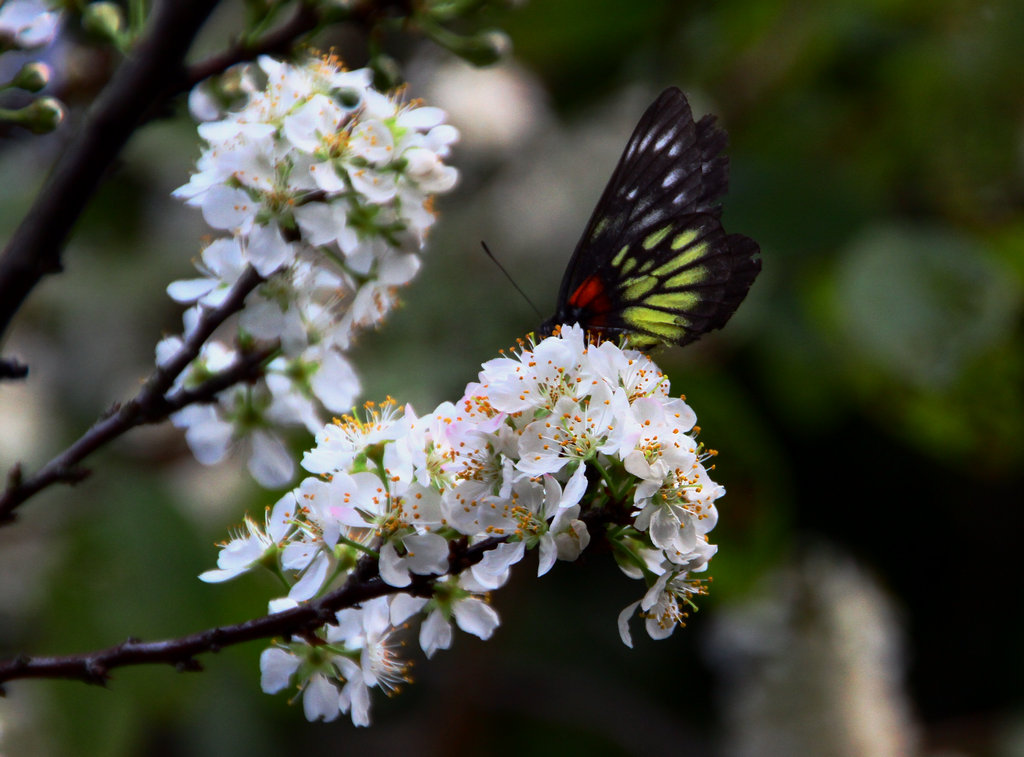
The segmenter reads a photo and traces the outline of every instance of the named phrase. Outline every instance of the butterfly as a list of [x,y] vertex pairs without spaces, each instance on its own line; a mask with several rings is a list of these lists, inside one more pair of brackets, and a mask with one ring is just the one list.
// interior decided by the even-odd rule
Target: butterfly
[[555,314],[538,328],[540,334],[549,334],[560,324],[579,323],[588,333],[603,336],[628,335],[630,345],[642,350],[661,344],[684,345],[725,324],[743,300],[761,268],[760,249],[754,241],[739,234],[726,234],[721,224],[720,200],[728,184],[728,159],[720,154],[726,145],[727,135],[710,115],[695,123],[686,96],[675,87],[666,89],[641,117],[572,255],[561,283]]

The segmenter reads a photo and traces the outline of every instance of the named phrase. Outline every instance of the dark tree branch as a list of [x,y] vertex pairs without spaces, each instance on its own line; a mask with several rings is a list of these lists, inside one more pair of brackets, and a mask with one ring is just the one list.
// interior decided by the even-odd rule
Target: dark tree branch
[[[105,685],[113,668],[145,664],[169,664],[181,672],[202,670],[197,655],[218,651],[222,648],[250,641],[277,637],[310,636],[323,625],[335,622],[335,612],[377,597],[398,592],[430,597],[437,576],[414,576],[411,586],[397,588],[387,584],[379,577],[377,559],[364,556],[343,586],[319,599],[286,611],[253,619],[237,624],[218,627],[175,639],[147,642],[130,639],[113,647],[88,653],[58,657],[38,657],[20,656],[0,662],[0,684],[14,679],[39,678],[79,680],[87,683]],[[505,538],[492,538],[471,546],[459,542],[454,544],[449,558],[451,576],[481,561],[486,552],[503,542]]]
[[190,404],[213,401],[217,393],[239,382],[255,380],[261,375],[265,361],[278,350],[275,344],[242,354],[234,364],[196,387],[181,388],[167,394],[178,377],[198,355],[203,345],[221,323],[243,306],[246,297],[263,279],[250,267],[237,281],[228,296],[217,308],[204,311],[195,329],[189,334],[176,354],[154,372],[134,398],[120,407],[116,407],[62,453],[48,462],[33,477],[24,477],[19,466],[14,466],[8,476],[7,487],[0,496],[0,526],[13,521],[16,508],[44,488],[57,483],[77,483],[89,475],[89,471],[80,467],[81,462],[94,451],[136,426],[162,421],[170,414]]
[[279,27],[269,32],[263,37],[249,44],[243,42],[220,54],[198,63],[188,68],[184,76],[177,84],[178,92],[187,91],[206,78],[223,72],[234,65],[254,59],[261,55],[288,54],[294,49],[300,37],[315,30],[322,22],[321,16],[317,9],[305,3],[300,3],[292,17]]
[[345,22],[356,25],[370,35],[381,21],[388,18],[407,18],[415,13],[415,3],[411,0],[375,0],[374,2],[362,3],[345,10],[338,8],[327,14],[320,8],[302,1],[291,18],[284,23],[253,42],[239,42],[228,50],[190,67],[180,85],[180,91],[187,91],[206,78],[223,72],[234,65],[255,59],[262,55],[287,55],[294,51],[302,38],[317,30],[326,23]]
[[0,337],[4,334],[22,303],[42,277],[62,270],[60,253],[67,236],[107,170],[146,113],[152,106],[165,98],[173,84],[181,81],[183,60],[195,36],[217,4],[217,0],[164,0],[157,4],[149,21],[149,27],[133,54],[126,57],[58,161],[31,208],[11,238],[0,260]]

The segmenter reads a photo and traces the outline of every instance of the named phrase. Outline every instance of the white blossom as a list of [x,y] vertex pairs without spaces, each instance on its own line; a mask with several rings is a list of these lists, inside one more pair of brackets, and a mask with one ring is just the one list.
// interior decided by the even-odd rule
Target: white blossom
[[[539,552],[537,575],[548,573],[558,560],[575,561],[592,541],[588,518],[597,515],[615,529],[600,528],[626,576],[644,582],[642,597],[620,613],[617,624],[624,643],[632,645],[628,622],[639,613],[651,638],[665,638],[684,622],[696,596],[704,593],[703,573],[716,549],[707,539],[718,518],[715,502],[725,491],[710,479],[705,463],[712,454],[693,438],[695,415],[682,399],[670,396],[668,379],[648,357],[608,342],[590,344],[579,327],[564,327],[552,336],[484,364],[477,380],[468,384],[462,397],[421,416],[391,400],[322,426],[302,465],[310,474],[292,494],[299,514],[274,553],[292,585],[285,604],[280,598],[271,608],[292,606],[318,596],[348,578],[361,555],[372,554],[379,577],[396,592],[338,613],[339,626],[324,630],[331,663],[310,667],[301,685],[307,717],[326,718],[347,711],[358,726],[368,723],[372,688],[394,689],[407,673],[388,640],[397,628],[419,618],[419,644],[428,658],[453,644],[455,627],[486,640],[500,622],[487,594],[501,588],[530,549]],[[263,678],[274,683],[294,672],[290,659],[275,655]],[[293,640],[288,649],[299,655],[302,642]],[[464,549],[477,554],[461,564]],[[430,121],[430,112],[415,116]],[[242,544],[255,555],[259,548]]]

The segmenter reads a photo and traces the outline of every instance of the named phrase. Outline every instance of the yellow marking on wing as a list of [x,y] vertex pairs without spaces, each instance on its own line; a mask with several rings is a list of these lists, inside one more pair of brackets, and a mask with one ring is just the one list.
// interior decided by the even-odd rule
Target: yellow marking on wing
[[684,324],[680,322],[677,316],[642,306],[634,306],[624,309],[622,314],[625,321],[641,329],[656,335],[666,340],[673,340],[681,338],[685,333]]
[[668,292],[649,296],[642,302],[647,305],[675,310],[685,310],[692,309],[699,301],[699,296],[691,292]]
[[674,288],[688,286],[699,283],[705,280],[707,273],[706,267],[698,266],[673,275],[666,279],[664,283],[667,288]]
[[668,225],[650,234],[643,240],[642,245],[644,249],[649,251],[658,245],[661,241],[665,239],[672,230],[672,226]]
[[627,244],[621,248],[619,252],[614,256],[611,262],[612,266],[619,267],[629,252],[630,246]]
[[675,236],[671,242],[670,247],[673,251],[677,251],[693,243],[696,239],[698,235],[698,231],[694,229],[690,229],[682,232]]
[[628,301],[634,301],[642,299],[646,293],[657,287],[658,279],[652,276],[637,276],[623,281],[623,298]]
[[651,273],[660,277],[667,277],[673,275],[682,269],[700,260],[705,254],[707,250],[707,244],[705,243],[677,255],[664,263]]
[[596,223],[592,232],[591,237],[592,241],[597,239],[599,235],[603,232],[606,227],[608,223],[608,217],[603,217]]
[[631,348],[641,350],[647,350],[661,344],[664,340],[658,338],[650,335],[634,331],[629,333],[628,344]]

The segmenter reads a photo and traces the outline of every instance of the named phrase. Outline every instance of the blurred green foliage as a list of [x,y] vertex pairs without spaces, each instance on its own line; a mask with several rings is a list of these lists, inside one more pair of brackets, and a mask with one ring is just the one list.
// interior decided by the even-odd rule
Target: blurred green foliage
[[[413,690],[378,708],[373,730],[305,725],[300,709],[258,693],[257,645],[212,656],[200,677],[154,670],[120,671],[109,693],[71,684],[20,682],[11,694],[33,691],[52,731],[25,741],[56,754],[364,753],[511,754],[565,713],[579,736],[551,754],[628,755],[650,741],[619,739],[612,721],[631,719],[699,754],[715,719],[696,645],[715,603],[738,598],[806,539],[832,540],[868,563],[905,610],[912,646],[911,690],[919,716],[936,727],[970,718],[989,724],[1022,706],[1024,616],[1017,542],[1024,531],[1024,333],[1024,96],[1024,5],[1014,0],[854,0],[816,5],[760,0],[692,4],[669,0],[537,0],[487,19],[510,35],[517,60],[545,91],[572,155],[539,204],[569,193],[574,207],[542,250],[495,230],[496,221],[533,228],[495,188],[510,169],[553,160],[543,134],[503,156],[477,156],[464,168],[463,194],[445,198],[422,272],[382,331],[364,336],[354,356],[369,400],[391,394],[423,411],[459,394],[480,363],[536,325],[536,319],[476,248],[484,237],[544,310],[550,306],[569,253],[646,99],[668,84],[684,88],[699,111],[716,112],[731,136],[732,187],[725,203],[725,226],[760,241],[765,270],[729,327],[687,349],[656,357],[698,412],[705,442],[720,450],[718,477],[725,485],[712,595],[690,628],[665,641],[624,651],[614,630],[615,612],[635,598],[599,555],[539,583],[526,573],[494,598],[505,624],[487,645],[460,634],[453,650],[420,667]],[[268,588],[257,581],[213,588],[192,578],[216,559],[211,542],[273,497],[243,488],[243,501],[199,518],[181,514],[170,490],[172,469],[188,456],[180,442],[163,442],[143,453],[121,447],[97,459],[98,478],[71,492],[52,493],[16,528],[39,529],[57,543],[40,602],[4,627],[3,648],[55,654],[111,645],[129,633],[152,638],[183,633],[259,613]],[[153,313],[154,294],[170,279],[186,277],[203,225],[166,196],[186,175],[195,154],[186,125],[148,127],[93,205],[69,252],[68,272],[36,294],[20,327],[30,340],[48,340],[64,359],[51,367],[65,423],[50,439],[72,438],[109,402],[129,395],[132,380],[103,381],[112,364],[134,380],[146,372],[159,331],[177,329],[177,311],[168,301]],[[614,115],[616,148],[592,162],[573,135],[613,126],[592,121],[601,103]],[[2,204],[5,230],[25,204],[11,177],[24,171],[7,148]],[[73,327],[83,308],[104,333],[94,343]],[[511,735],[506,745],[480,751],[489,724]],[[398,43],[389,53],[407,66],[415,51]],[[153,476],[128,477],[142,464]]]

